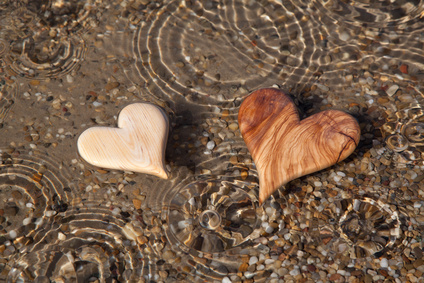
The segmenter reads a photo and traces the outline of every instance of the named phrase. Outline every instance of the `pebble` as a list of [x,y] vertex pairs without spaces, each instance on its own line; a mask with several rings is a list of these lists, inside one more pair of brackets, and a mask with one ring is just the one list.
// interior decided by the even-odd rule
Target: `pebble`
[[181,68],[185,66],[184,62],[180,61],[178,61],[175,63],[176,67]]
[[58,234],[58,238],[61,242],[62,241],[66,240],[66,235],[60,232]]
[[215,141],[211,140],[213,141],[206,142],[208,143],[206,145],[207,149],[211,150],[214,149],[216,144]]
[[252,265],[257,263],[258,262],[258,258],[255,256],[251,256],[253,257],[250,257],[249,261],[249,265]]
[[395,84],[391,86],[386,90],[386,92],[388,96],[392,96],[396,93],[399,88],[399,86]]
[[11,230],[10,232],[9,230],[9,236],[11,239],[15,239],[17,236],[17,232],[15,230]]
[[162,255],[163,259],[167,261],[168,261],[175,258],[176,255],[175,252],[171,251],[172,250],[169,250],[165,251]]
[[297,266],[293,266],[295,267],[289,272],[290,275],[295,276],[299,275],[300,273],[299,268]]
[[347,32],[343,31],[345,32],[341,32],[339,36],[340,40],[345,41],[349,40],[350,38],[350,36]]
[[232,123],[228,125],[228,127],[231,131],[235,131],[239,128],[238,123]]
[[319,89],[325,92],[329,91],[329,87],[322,84],[316,83],[318,84],[316,84]]
[[334,176],[334,180],[335,182],[339,182],[342,178],[341,176]]
[[119,87],[120,83],[118,82],[108,82],[105,87],[105,90],[108,91],[109,91],[118,87]]
[[274,230],[275,229],[271,226],[267,226],[269,227],[266,227],[265,232],[269,234],[271,234]]
[[74,79],[72,75],[71,74],[67,74],[66,77],[67,82],[69,83],[73,83],[74,81]]
[[31,217],[27,217],[29,218],[25,218],[22,223],[24,224],[22,225],[27,225],[31,223]]

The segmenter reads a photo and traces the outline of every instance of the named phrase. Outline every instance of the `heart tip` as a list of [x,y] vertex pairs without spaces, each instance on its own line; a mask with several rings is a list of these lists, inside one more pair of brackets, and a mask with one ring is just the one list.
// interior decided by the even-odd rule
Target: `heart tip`
[[266,198],[262,196],[259,196],[259,204],[261,207],[266,200]]
[[163,179],[167,180],[169,177],[168,173],[165,171],[163,171],[158,174],[156,175],[159,177]]

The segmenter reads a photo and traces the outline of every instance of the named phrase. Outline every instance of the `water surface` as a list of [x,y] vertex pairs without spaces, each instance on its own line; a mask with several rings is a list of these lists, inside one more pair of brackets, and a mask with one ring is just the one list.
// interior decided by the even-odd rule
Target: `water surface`
[[[424,3],[420,1],[179,1],[119,0],[89,1],[65,0],[24,1],[5,0],[0,5],[0,282],[188,282],[318,282],[352,280],[367,281],[390,280],[418,282],[424,271],[423,251],[424,193],[424,102],[423,85]],[[263,87],[278,87],[292,96],[303,118],[325,109],[341,109],[357,118],[362,131],[361,142],[350,158],[325,170],[294,180],[272,195],[262,207],[257,200],[259,187],[256,168],[238,129],[237,116],[240,104],[249,93]],[[162,107],[170,117],[171,125],[165,160],[171,176],[167,181],[143,174],[102,169],[86,164],[77,153],[76,140],[85,129],[97,125],[114,127],[120,110],[128,104],[147,101]]]

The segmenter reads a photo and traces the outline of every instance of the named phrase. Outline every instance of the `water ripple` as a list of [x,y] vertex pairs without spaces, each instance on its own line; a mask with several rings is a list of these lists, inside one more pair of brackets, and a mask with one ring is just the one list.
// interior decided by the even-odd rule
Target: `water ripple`
[[291,23],[282,16],[288,13],[284,6],[276,4],[265,6],[253,1],[235,1],[223,6],[208,2],[197,1],[192,3],[186,2],[172,1],[151,13],[148,21],[141,23],[135,35],[133,45],[134,54],[137,59],[136,67],[151,96],[174,101],[181,95],[199,104],[215,103],[219,101],[231,101],[238,97],[246,95],[248,91],[263,86],[268,86],[280,80],[288,74],[293,76],[293,81],[301,81],[306,72],[295,68],[302,65],[301,59],[307,47],[300,21],[293,17]]
[[32,2],[28,5],[20,1],[11,1],[1,12],[0,24],[2,28],[0,32],[2,43],[0,47],[7,46],[7,48],[0,48],[0,58],[5,66],[5,70],[10,75],[41,79],[58,77],[67,74],[76,69],[84,58],[87,48],[85,43],[81,36],[85,32],[97,24],[96,9],[100,12],[101,8],[90,4],[85,5],[76,1],[40,1]]
[[[323,195],[323,199],[320,201],[306,195],[304,199],[299,201],[296,197],[286,196],[288,202],[283,204],[285,209],[296,211],[293,216],[287,215],[286,222],[291,223],[291,228],[298,231],[302,230],[302,236],[308,249],[319,246],[320,257],[339,258],[344,255],[348,255],[353,259],[361,259],[373,256],[377,257],[393,253],[394,249],[401,250],[408,242],[409,236],[404,233],[409,222],[409,217],[401,208],[390,205],[385,202],[368,197],[354,196],[350,197],[346,194],[347,198],[335,199]],[[301,202],[307,203],[302,207]]]
[[[14,80],[9,77],[1,75],[0,76],[0,129],[3,125],[3,123],[6,118],[6,117],[12,106],[15,102],[18,92],[18,85]],[[0,64],[1,62],[1,50],[0,51]],[[0,40],[0,48],[1,48],[1,44],[2,42]],[[4,70],[0,69],[0,73]]]
[[340,24],[378,28],[392,27],[398,30],[412,30],[422,27],[422,23],[421,19],[424,11],[423,1],[417,0],[393,1],[370,1],[366,0],[358,1],[344,1],[320,0],[318,1],[312,1],[313,5],[318,8],[321,13],[326,17],[328,17]]
[[[166,235],[173,252],[182,256],[180,267],[183,271],[190,274],[194,268],[200,278],[220,280],[225,276],[231,276],[246,271],[246,264],[251,256],[263,252],[269,252],[266,247],[261,244],[262,238],[271,234],[273,230],[278,231],[278,217],[279,213],[275,213],[275,200],[270,201],[264,206],[259,206],[257,196],[257,183],[247,182],[230,177],[218,176],[205,176],[197,178],[173,191],[174,193],[170,198],[167,212]],[[258,271],[244,274],[245,278],[252,277],[260,281],[270,276],[267,270]],[[273,209],[274,213],[265,213],[265,209],[269,212]],[[267,226],[273,225],[272,229]]]
[[8,279],[12,281],[20,280],[24,281],[31,280],[60,280],[82,282],[87,282],[95,279],[103,281],[114,280],[135,280],[151,271],[144,265],[150,261],[148,254],[142,253],[142,246],[135,243],[141,242],[140,238],[145,238],[141,226],[135,226],[127,221],[132,215],[128,212],[121,212],[115,207],[103,207],[97,202],[86,201],[77,205],[78,200],[74,200],[75,206],[70,207],[66,213],[56,216],[49,226],[38,233],[39,237],[34,238],[34,243],[21,250],[19,255],[15,256],[10,263],[11,267]]
[[1,245],[6,248],[2,251],[3,257],[9,259],[18,254],[28,245],[34,242],[39,235],[37,231],[41,230],[50,225],[56,215],[61,214],[66,211],[75,193],[75,186],[71,181],[66,169],[56,163],[56,161],[44,154],[32,152],[22,152],[15,150],[2,149],[0,163],[0,185],[1,199],[5,201],[0,204],[2,212],[1,221],[0,239]]

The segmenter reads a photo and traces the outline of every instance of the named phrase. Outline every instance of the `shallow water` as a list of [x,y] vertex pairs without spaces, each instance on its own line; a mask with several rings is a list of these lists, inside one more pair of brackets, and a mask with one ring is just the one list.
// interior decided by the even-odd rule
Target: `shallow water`
[[[373,281],[384,280],[420,282],[424,269],[423,247],[424,199],[424,55],[424,3],[420,1],[193,1],[107,0],[103,1],[47,0],[39,1],[9,0],[0,2],[0,282],[122,282],[126,281],[167,282],[264,282]],[[257,200],[259,187],[256,168],[238,129],[237,114],[241,102],[253,90],[273,86],[291,94],[303,117],[328,109],[342,109],[357,118],[362,131],[361,142],[350,158],[325,170],[294,180],[272,195],[262,207]],[[120,110],[129,103],[148,101],[163,107],[170,117],[171,127],[166,152],[166,162],[171,176],[167,181],[143,174],[100,169],[85,163],[77,153],[76,140],[85,129],[97,125],[114,127]]]

